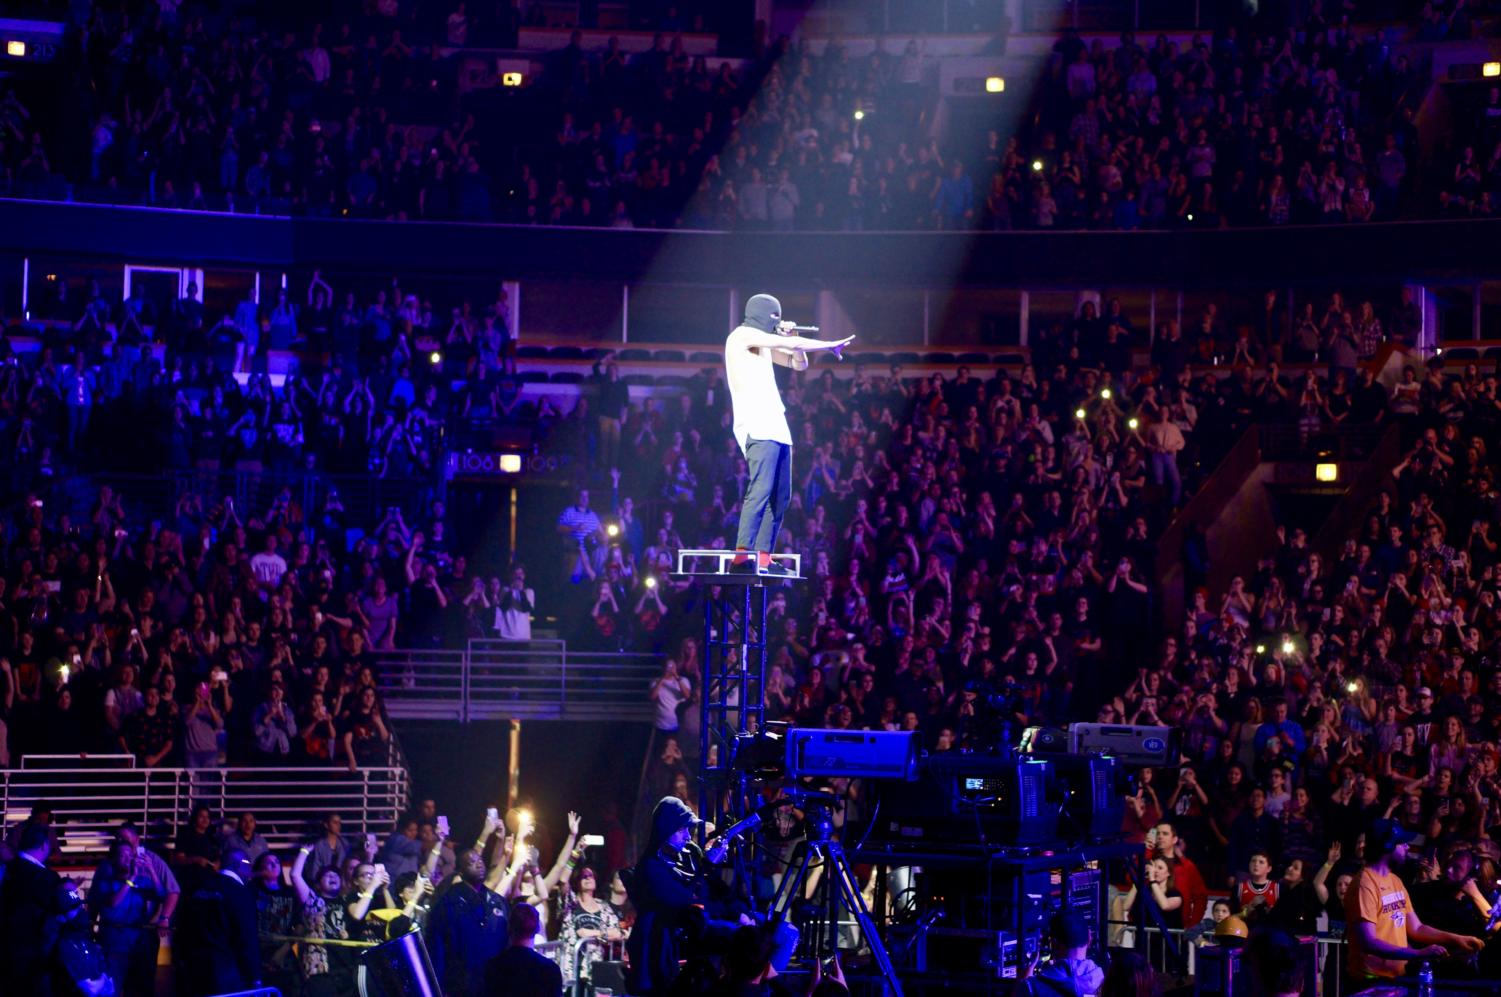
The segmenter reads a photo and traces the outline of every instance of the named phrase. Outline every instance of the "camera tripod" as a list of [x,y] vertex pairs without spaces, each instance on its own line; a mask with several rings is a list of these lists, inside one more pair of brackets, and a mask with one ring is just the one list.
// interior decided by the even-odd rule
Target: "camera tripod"
[[810,800],[804,805],[809,832],[807,839],[799,845],[773,899],[769,914],[771,918],[786,920],[792,908],[803,895],[810,871],[821,863],[824,912],[827,934],[826,938],[810,937],[809,942],[814,958],[837,955],[841,905],[851,913],[859,927],[886,986],[898,997],[903,997],[901,987],[874,923],[864,903],[859,884],[847,860],[841,844],[833,838],[833,818],[828,802]]

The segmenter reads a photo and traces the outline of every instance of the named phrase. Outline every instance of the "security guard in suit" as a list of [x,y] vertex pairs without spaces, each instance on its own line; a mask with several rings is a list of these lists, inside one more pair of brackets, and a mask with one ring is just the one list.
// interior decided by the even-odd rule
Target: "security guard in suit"
[[33,823],[23,827],[18,843],[17,856],[7,867],[0,885],[0,960],[9,984],[19,997],[52,997],[52,980],[59,926],[63,912],[59,899],[61,877],[46,866],[52,850],[47,827]]

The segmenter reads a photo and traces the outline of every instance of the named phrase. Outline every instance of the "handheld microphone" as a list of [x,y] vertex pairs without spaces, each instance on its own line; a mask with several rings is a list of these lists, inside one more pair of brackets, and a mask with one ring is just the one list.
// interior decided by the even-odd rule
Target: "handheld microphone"
[[794,325],[790,326],[790,331],[796,333],[818,333],[820,330],[818,326]]

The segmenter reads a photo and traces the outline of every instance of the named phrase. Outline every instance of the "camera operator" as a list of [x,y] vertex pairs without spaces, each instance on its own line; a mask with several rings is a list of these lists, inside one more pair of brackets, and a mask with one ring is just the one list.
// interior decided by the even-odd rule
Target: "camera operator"
[[653,994],[666,992],[677,974],[681,959],[694,953],[685,949],[723,947],[737,926],[756,923],[732,897],[727,897],[723,882],[711,876],[712,866],[724,860],[727,844],[721,841],[706,851],[691,839],[701,823],[681,800],[670,796],[659,801],[653,811],[650,836],[645,851],[627,879],[628,894],[639,915],[627,945],[630,961],[630,993]]

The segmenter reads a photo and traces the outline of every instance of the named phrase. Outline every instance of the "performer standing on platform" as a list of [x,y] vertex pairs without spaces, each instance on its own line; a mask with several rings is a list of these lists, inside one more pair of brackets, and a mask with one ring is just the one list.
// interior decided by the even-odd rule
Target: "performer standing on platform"
[[791,461],[792,437],[772,367],[773,363],[801,371],[808,367],[808,353],[826,349],[842,359],[840,351],[855,337],[834,341],[811,340],[794,334],[798,327],[782,320],[780,302],[769,294],[755,294],[746,303],[744,321],[729,334],[725,346],[726,377],[733,408],[733,432],[749,467],[749,478],[743,499],[732,572],[750,574],[785,575],[790,573],[770,559],[791,495]]

